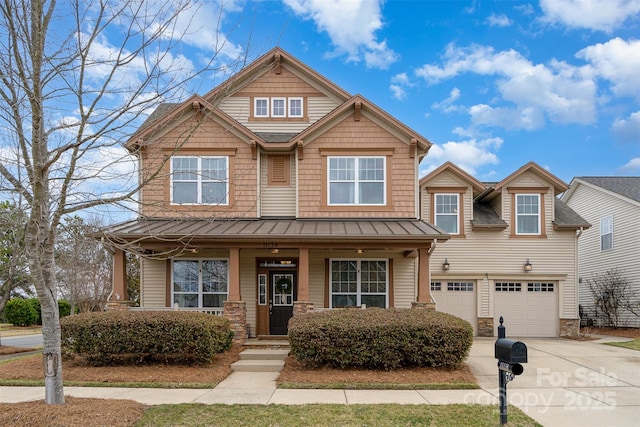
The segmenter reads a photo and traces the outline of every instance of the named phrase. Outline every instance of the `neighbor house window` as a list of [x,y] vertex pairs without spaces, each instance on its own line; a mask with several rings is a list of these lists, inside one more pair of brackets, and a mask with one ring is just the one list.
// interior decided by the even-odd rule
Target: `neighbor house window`
[[600,223],[600,250],[602,251],[613,250],[613,217],[610,215],[605,217],[601,218]]
[[459,194],[435,194],[435,223],[438,227],[451,234],[459,234]]
[[269,117],[269,98],[255,98],[254,101],[254,116],[257,117]]
[[187,157],[172,157],[171,162],[171,202],[175,204],[199,204],[222,205],[228,204],[228,157],[224,156],[214,157],[202,157],[191,156]]
[[222,308],[227,299],[228,285],[228,267],[227,260],[173,260],[173,278],[172,282],[173,304],[177,304],[180,307],[218,307]]
[[516,234],[521,235],[536,235],[540,234],[540,194],[517,194],[515,198],[516,202]]
[[328,157],[328,164],[329,190],[328,199],[328,205],[386,205],[385,157],[375,157]]
[[274,117],[286,117],[286,99],[284,98],[273,98],[271,99],[272,103],[271,116]]
[[332,260],[330,266],[330,282],[331,308],[355,306],[379,307],[384,308],[388,307],[388,271],[387,260]]

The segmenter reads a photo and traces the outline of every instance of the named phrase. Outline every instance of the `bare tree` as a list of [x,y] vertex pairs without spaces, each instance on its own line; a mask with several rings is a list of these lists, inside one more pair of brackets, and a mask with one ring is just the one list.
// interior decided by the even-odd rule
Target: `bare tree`
[[[64,404],[56,282],[55,248],[58,227],[64,217],[79,211],[98,206],[129,201],[154,174],[138,180],[134,162],[121,145],[143,116],[162,102],[171,102],[184,98],[182,90],[191,91],[190,83],[203,74],[214,76],[219,72],[234,72],[233,68],[243,65],[242,49],[231,49],[225,37],[209,27],[220,22],[221,15],[208,22],[206,28],[190,28],[189,17],[199,17],[188,0],[164,0],[150,1],[132,0],[110,1],[0,0],[0,134],[0,192],[18,194],[28,206],[24,240],[29,260],[29,269],[42,309],[44,353],[45,403]],[[204,30],[211,38],[207,61],[196,66],[180,53],[181,42],[186,38],[204,37]]]
[[622,319],[625,314],[632,314],[636,316],[640,315],[640,295],[633,289],[631,285],[617,269],[611,269],[602,274],[594,274],[591,278],[586,280],[587,285],[592,297],[594,314],[596,319],[602,326],[613,327],[618,327],[622,326]]

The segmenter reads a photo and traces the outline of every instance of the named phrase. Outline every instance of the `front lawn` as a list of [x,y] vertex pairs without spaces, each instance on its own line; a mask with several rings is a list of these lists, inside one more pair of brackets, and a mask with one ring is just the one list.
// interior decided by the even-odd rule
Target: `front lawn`
[[640,339],[636,339],[634,340],[623,342],[609,342],[604,344],[621,347],[630,349],[640,351]]

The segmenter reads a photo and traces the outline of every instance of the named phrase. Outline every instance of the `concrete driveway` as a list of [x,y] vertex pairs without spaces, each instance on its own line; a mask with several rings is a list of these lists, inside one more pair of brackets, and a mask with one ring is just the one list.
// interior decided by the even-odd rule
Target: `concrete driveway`
[[[559,426],[640,426],[640,352],[601,344],[605,342],[629,340],[612,336],[594,341],[580,341],[552,338],[533,338],[521,339],[528,347],[528,363],[523,365],[526,371],[507,385],[508,403],[517,407],[546,427]],[[494,357],[495,338],[476,338],[467,362],[478,380],[480,386],[494,396],[498,397],[498,378],[497,361]],[[488,402],[464,402],[484,404]]]

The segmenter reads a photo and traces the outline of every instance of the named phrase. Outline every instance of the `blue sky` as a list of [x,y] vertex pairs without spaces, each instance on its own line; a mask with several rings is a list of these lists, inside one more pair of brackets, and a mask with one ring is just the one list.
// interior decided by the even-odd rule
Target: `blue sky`
[[[249,55],[253,58],[278,45],[353,95],[359,93],[434,143],[420,170],[423,175],[449,159],[483,181],[500,180],[529,161],[535,161],[568,183],[574,176],[640,175],[640,0],[457,1],[331,0],[284,0],[272,1],[226,2],[222,30],[231,31],[226,49],[232,51],[247,50],[247,37],[250,32]],[[205,4],[198,15],[204,17],[211,4]],[[211,88],[203,81],[201,93]]]

